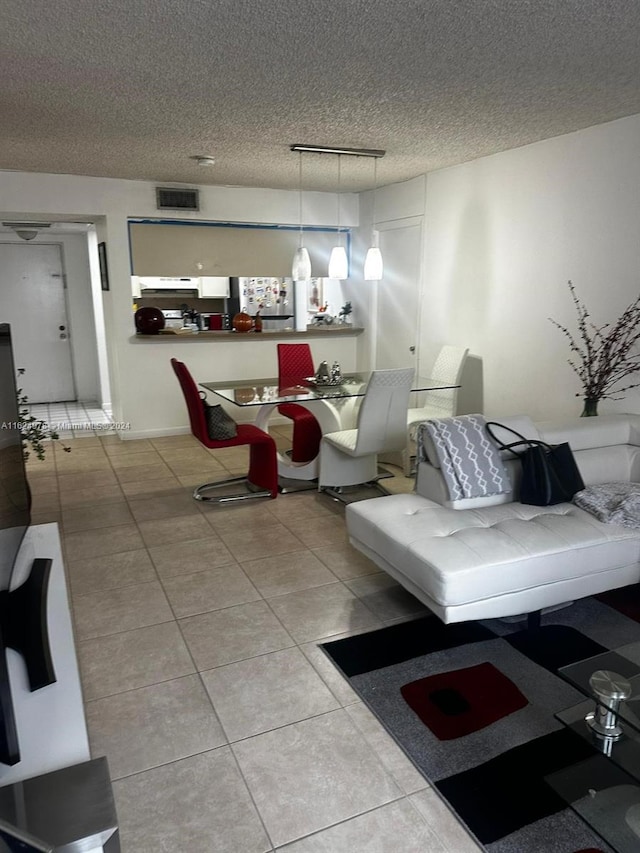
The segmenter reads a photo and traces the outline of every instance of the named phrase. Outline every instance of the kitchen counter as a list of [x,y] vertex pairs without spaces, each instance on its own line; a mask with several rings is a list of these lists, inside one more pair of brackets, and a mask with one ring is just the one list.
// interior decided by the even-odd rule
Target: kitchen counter
[[173,343],[192,342],[223,341],[227,343],[238,341],[245,341],[258,342],[262,340],[284,340],[292,338],[303,339],[311,339],[327,337],[336,337],[355,336],[363,334],[364,328],[337,324],[336,325],[314,326],[308,326],[306,330],[297,331],[293,329],[285,330],[270,330],[259,333],[253,332],[237,332],[228,330],[173,334],[165,333],[146,335],[137,334],[130,337],[132,343],[164,342],[168,341]]

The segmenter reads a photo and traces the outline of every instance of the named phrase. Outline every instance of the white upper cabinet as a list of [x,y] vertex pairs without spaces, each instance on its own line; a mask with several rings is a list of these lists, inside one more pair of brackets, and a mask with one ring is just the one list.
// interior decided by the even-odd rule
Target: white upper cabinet
[[229,277],[210,276],[202,276],[200,279],[199,296],[202,298],[208,297],[223,298],[228,298],[230,294],[230,281]]

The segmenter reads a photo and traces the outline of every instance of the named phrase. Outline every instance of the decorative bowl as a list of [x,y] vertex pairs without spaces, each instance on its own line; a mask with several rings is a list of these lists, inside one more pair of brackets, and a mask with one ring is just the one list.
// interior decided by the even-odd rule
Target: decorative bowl
[[237,332],[249,332],[253,326],[253,319],[248,313],[241,311],[234,316],[232,322],[233,329]]
[[157,307],[146,306],[140,308],[135,312],[134,319],[137,331],[141,334],[149,335],[150,334],[158,334],[165,326],[165,318],[163,312]]

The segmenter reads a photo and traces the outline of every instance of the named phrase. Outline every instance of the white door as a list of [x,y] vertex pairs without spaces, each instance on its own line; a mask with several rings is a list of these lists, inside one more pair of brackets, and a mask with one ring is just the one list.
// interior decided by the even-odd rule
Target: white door
[[59,245],[0,244],[0,322],[10,322],[16,368],[25,368],[25,374],[20,377],[20,386],[32,403],[74,400],[75,396],[61,254]]
[[384,263],[384,276],[378,285],[377,320],[377,336],[375,360],[375,367],[379,369],[392,369],[416,366],[421,261],[422,245],[422,223],[414,220],[410,224],[402,223],[382,225],[379,234],[379,243]]

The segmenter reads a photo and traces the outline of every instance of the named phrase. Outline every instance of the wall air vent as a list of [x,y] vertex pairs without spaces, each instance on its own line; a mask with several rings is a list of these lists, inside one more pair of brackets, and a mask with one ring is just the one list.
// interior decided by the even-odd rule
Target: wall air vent
[[156,187],[156,193],[157,209],[164,210],[199,210],[199,191],[196,189]]

